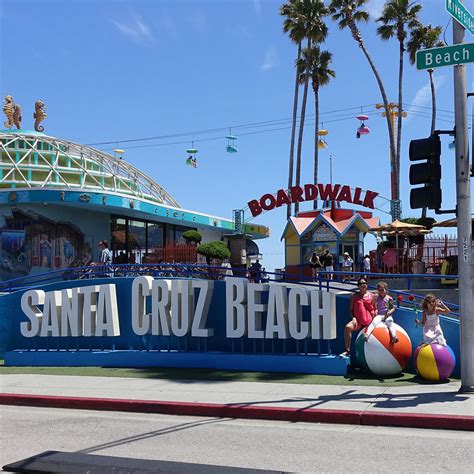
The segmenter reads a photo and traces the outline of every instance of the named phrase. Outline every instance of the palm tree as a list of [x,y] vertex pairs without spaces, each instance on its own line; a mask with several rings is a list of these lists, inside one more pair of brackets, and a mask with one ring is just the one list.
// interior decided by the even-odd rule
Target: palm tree
[[[299,11],[305,32],[305,36],[307,39],[307,50],[311,50],[313,43],[322,43],[326,39],[328,32],[328,28],[322,20],[324,16],[328,14],[328,10],[325,6],[323,0],[300,0],[301,9]],[[310,64],[306,64],[306,69],[304,73],[304,86],[300,117],[297,151],[296,172],[295,182],[296,186],[300,186],[301,170],[301,161],[302,147],[305,119],[306,108],[309,80],[310,76],[308,68]],[[295,215],[299,210],[299,202],[295,202]],[[298,65],[296,68],[299,73]]]
[[[389,0],[385,3],[381,17],[377,21],[383,24],[377,28],[377,33],[383,41],[387,41],[392,38],[396,37],[399,43],[399,66],[398,89],[398,109],[397,132],[396,155],[396,166],[399,171],[400,167],[401,142],[402,128],[402,91],[405,42],[407,35],[406,28],[412,30],[420,25],[417,15],[422,8],[420,4],[406,0]],[[400,176],[398,171],[397,178],[397,189],[400,185]]]
[[[416,52],[421,49],[425,49],[444,46],[444,42],[439,39],[442,32],[442,27],[438,26],[434,27],[430,24],[426,26],[420,25],[411,31],[410,39],[407,43],[407,50],[409,55],[410,63],[414,64],[416,60]],[[430,83],[432,104],[431,134],[434,133],[436,126],[436,91],[433,77],[434,69],[428,69]],[[427,208],[422,208],[421,218],[426,218]]]
[[[439,39],[442,32],[442,27],[438,26],[434,27],[431,24],[426,26],[420,25],[418,27],[411,31],[411,35],[409,40],[407,43],[407,50],[409,55],[410,63],[413,65],[416,61],[416,52],[421,49],[440,47],[444,46],[444,42]],[[434,70],[432,69],[428,69],[431,90],[432,106],[431,134],[435,131],[436,123],[436,94],[433,76]]]
[[[392,175],[398,176],[398,169],[396,166],[396,150],[394,133],[390,117],[390,111],[388,106],[388,102],[384,86],[379,73],[368,51],[363,38],[357,26],[357,22],[367,22],[369,18],[369,13],[360,8],[367,3],[367,0],[331,0],[329,7],[330,14],[332,15],[333,20],[338,21],[338,25],[340,29],[349,28],[353,38],[358,44],[366,58],[376,78],[382,97],[389,134],[389,138],[391,158],[391,171]],[[399,189],[396,185],[395,180],[392,180],[392,200],[399,200]]]
[[[313,46],[311,50],[303,49],[302,56],[297,65],[297,68],[302,71],[308,70],[314,92],[315,102],[315,128],[314,173],[313,181],[316,185],[318,181],[318,173],[319,157],[318,142],[319,120],[319,88],[329,83],[336,75],[335,71],[329,68],[332,58],[332,54],[328,51],[321,51],[319,47]],[[317,210],[317,200],[314,200],[313,208]],[[304,72],[299,80],[304,81],[306,78]]]
[[[300,7],[298,0],[290,0],[288,3],[284,4],[280,7],[280,15],[285,16],[286,18],[283,23],[283,29],[284,33],[288,33],[291,40],[297,44],[297,57],[296,61],[300,60],[302,46],[302,42],[304,38],[304,26],[298,14]],[[296,70],[296,74],[293,105],[292,124],[290,147],[288,181],[288,190],[293,184],[294,152],[294,147],[296,128],[298,101],[299,77],[300,71]],[[291,205],[287,205],[287,220],[291,214]]]

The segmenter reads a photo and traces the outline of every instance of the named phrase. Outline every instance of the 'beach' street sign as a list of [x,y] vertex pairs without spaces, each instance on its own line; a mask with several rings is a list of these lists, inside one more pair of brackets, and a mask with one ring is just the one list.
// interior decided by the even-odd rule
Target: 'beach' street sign
[[431,69],[446,66],[456,65],[474,62],[474,43],[462,43],[456,45],[422,50],[416,51],[416,65],[417,69]]

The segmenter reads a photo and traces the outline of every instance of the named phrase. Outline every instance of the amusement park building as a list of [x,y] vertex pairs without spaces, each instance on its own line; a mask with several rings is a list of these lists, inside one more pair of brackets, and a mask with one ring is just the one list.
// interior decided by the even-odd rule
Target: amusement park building
[[269,229],[263,226],[242,223],[237,229],[233,220],[216,217],[198,212],[182,209],[176,200],[161,186],[138,169],[121,159],[90,147],[27,130],[0,130],[0,247],[1,251],[0,276],[2,280],[71,267],[78,267],[99,259],[98,244],[100,240],[109,240],[115,263],[145,263],[148,257],[166,246],[182,243],[182,233],[189,229],[197,229],[203,236],[203,242],[223,239],[229,241],[232,254],[231,264],[240,265],[248,240],[268,237]]
[[337,208],[333,204],[330,208],[313,211],[301,212],[295,217],[290,217],[281,238],[285,240],[285,268],[290,273],[305,273],[310,274],[309,261],[313,252],[323,256],[327,250],[332,254],[337,268],[343,257],[344,253],[348,253],[355,263],[355,269],[358,270],[364,256],[364,237],[371,229],[379,224],[379,218],[373,216],[371,212]]

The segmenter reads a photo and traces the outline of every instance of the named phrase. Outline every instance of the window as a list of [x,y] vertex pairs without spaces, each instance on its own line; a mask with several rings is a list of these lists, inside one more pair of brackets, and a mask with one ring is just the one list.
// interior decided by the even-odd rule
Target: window
[[147,253],[154,253],[155,249],[163,247],[164,228],[163,224],[157,223],[152,223],[148,222],[147,227]]
[[142,221],[130,220],[128,226],[128,233],[130,257],[130,263],[141,263],[143,255],[146,253],[146,222]]

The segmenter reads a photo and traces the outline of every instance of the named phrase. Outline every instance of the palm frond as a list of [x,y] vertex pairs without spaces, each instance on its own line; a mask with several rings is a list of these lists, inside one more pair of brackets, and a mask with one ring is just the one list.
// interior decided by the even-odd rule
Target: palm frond
[[392,38],[396,35],[397,31],[397,30],[395,25],[382,25],[377,28],[377,34],[382,40],[386,41]]

